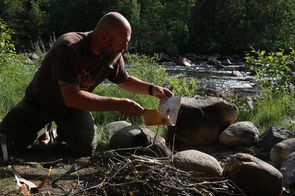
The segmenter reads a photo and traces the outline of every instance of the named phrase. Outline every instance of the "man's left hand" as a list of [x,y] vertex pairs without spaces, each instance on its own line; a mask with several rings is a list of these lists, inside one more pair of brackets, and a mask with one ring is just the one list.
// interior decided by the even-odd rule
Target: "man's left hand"
[[163,100],[167,99],[169,97],[173,96],[173,94],[169,89],[159,86],[155,86],[157,85],[153,86],[152,93],[153,91],[153,96],[159,98],[157,99]]

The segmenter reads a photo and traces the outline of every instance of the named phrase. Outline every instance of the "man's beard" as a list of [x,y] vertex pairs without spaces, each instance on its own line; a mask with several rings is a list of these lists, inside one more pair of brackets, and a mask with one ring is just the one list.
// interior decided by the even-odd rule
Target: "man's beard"
[[105,48],[101,50],[102,60],[103,65],[106,66],[110,67],[117,61],[121,54],[121,52],[111,52],[106,48]]

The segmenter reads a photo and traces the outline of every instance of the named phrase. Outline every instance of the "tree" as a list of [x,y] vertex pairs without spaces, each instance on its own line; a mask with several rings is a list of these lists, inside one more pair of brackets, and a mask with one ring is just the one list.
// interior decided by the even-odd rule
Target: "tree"
[[196,7],[192,15],[194,23],[190,32],[192,36],[191,42],[196,46],[196,49],[206,51],[219,51],[231,53],[236,52],[241,52],[244,50],[248,50],[251,46],[257,48],[272,50],[282,47],[286,48],[294,45],[294,27],[295,17],[294,10],[295,2],[291,0],[284,1],[282,0],[264,0],[260,1],[250,0],[203,0],[198,2]]

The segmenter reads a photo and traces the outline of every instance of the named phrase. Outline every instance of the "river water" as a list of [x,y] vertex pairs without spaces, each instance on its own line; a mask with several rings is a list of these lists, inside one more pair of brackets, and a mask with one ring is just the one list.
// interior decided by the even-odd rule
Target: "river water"
[[200,62],[198,63],[194,63],[190,66],[182,66],[176,65],[162,64],[170,75],[177,75],[181,74],[189,78],[195,78],[198,82],[199,92],[200,94],[225,96],[225,95],[248,96],[255,97],[257,94],[258,88],[251,71],[247,67],[245,63],[234,64],[230,65],[218,66],[219,67],[209,65],[205,62]]

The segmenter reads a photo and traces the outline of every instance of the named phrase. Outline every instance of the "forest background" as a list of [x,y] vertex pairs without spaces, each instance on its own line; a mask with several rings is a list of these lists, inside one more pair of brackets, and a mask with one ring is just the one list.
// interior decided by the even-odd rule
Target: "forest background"
[[182,53],[186,52],[203,53],[215,52],[231,54],[240,54],[247,50],[251,47],[268,50],[284,49],[295,45],[295,4],[293,0],[175,0],[56,0],[0,0],[0,16],[14,31],[13,41],[17,50],[26,51],[30,50],[33,43],[40,39],[47,43],[53,35],[57,37],[66,32],[75,31],[91,31],[102,15],[110,11],[120,11],[130,22],[133,29],[133,35],[130,47],[131,52],[150,54],[161,52],[174,53]]

